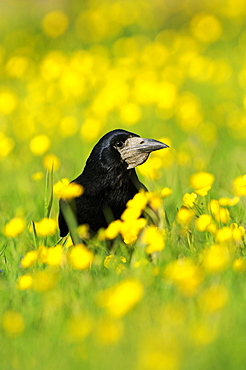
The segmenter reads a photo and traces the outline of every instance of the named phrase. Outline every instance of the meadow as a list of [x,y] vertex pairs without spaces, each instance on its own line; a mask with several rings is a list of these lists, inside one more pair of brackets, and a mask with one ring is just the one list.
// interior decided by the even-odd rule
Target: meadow
[[[246,61],[245,54],[246,32],[246,3],[241,0],[207,0],[200,2],[193,0],[114,0],[61,1],[9,0],[0,4],[0,167],[1,171],[0,254],[0,365],[1,370],[34,369],[142,370],[245,369],[246,363],[246,260],[245,256],[246,196],[245,142],[246,138]],[[85,243],[74,246],[69,237],[60,239],[57,221],[59,197],[72,198],[76,194],[67,184],[81,173],[91,149],[103,134],[115,128],[123,128],[144,137],[156,139],[168,144],[170,148],[152,153],[147,162],[137,168],[137,173],[150,192],[140,193],[128,204],[123,216],[90,240],[86,225],[81,225],[77,231]],[[152,225],[140,216],[144,209],[149,212],[148,204],[161,215]],[[108,240],[114,246],[108,251]]]

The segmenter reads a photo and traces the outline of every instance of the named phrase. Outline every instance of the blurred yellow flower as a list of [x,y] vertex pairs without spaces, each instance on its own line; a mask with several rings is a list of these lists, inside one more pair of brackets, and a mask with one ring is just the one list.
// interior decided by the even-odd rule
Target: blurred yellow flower
[[24,76],[28,69],[29,65],[29,61],[27,57],[26,57],[18,55],[11,57],[8,61],[6,66],[6,70],[9,75],[13,77],[20,78]]
[[13,310],[9,310],[4,312],[1,319],[2,323],[2,326],[6,334],[10,336],[16,336],[20,335],[24,330],[25,328],[25,321],[21,313],[18,312]]
[[209,204],[209,208],[216,221],[226,224],[230,219],[230,213],[228,209],[222,207],[221,208],[218,200],[211,200]]
[[204,197],[205,196],[206,196],[211,188],[210,184],[209,186],[204,187],[200,189],[196,189],[195,192],[196,194]]
[[233,238],[233,232],[230,227],[224,227],[222,228],[217,230],[215,234],[215,238],[216,242],[221,243],[228,242],[232,240]]
[[27,274],[26,275],[20,276],[17,281],[17,288],[20,290],[26,290],[31,288],[33,284],[33,277],[31,275]]
[[83,187],[80,185],[74,182],[69,183],[69,180],[65,178],[61,180],[54,184],[53,189],[54,194],[59,198],[70,200],[74,198],[78,197],[83,194]]
[[24,219],[20,217],[17,217],[13,218],[4,226],[3,231],[4,235],[8,237],[15,237],[22,233],[25,228],[26,223]]
[[46,269],[47,270],[36,271],[34,275],[33,273],[33,290],[34,290],[41,293],[44,292],[48,291],[54,288],[58,281],[59,277],[57,273],[52,270]]
[[69,255],[69,260],[72,267],[78,270],[82,270],[86,269],[90,267],[93,261],[94,257],[93,253],[82,244],[78,244],[71,249]]
[[177,153],[177,158],[176,156],[177,163],[181,166],[185,167],[189,165],[191,161],[191,157],[189,153],[184,149],[180,149]]
[[[179,336],[176,334],[175,327],[170,326],[170,323],[167,323],[164,318],[163,312],[158,325],[154,326],[143,332],[140,341],[140,347],[138,353],[137,365],[136,370],[178,370],[181,368],[182,358],[182,350],[180,344]],[[166,304],[163,309],[165,311]],[[165,331],[161,329],[165,327]]]
[[[78,234],[81,239],[88,239],[90,235],[89,232],[89,225],[85,224],[81,225],[79,225],[77,229]],[[66,247],[68,247],[69,246],[67,242]]]
[[105,231],[105,237],[111,239],[115,238],[120,232],[126,244],[133,244],[137,239],[139,233],[141,229],[143,229],[146,224],[146,220],[140,217],[149,200],[150,194],[143,191],[138,192],[132,199],[128,201],[127,206],[121,217],[122,221],[118,220],[111,223]]
[[121,106],[119,110],[121,121],[127,125],[133,125],[139,121],[141,119],[142,113],[140,106],[134,103],[131,103],[129,102]]
[[[66,240],[65,246],[66,248],[70,248],[70,247],[74,246],[71,236],[69,236]],[[79,229],[78,232],[79,234]]]
[[246,232],[245,228],[242,226],[238,226],[238,224],[234,223],[233,222],[230,226],[230,227],[232,231],[233,239],[236,241],[241,241],[243,238]]
[[195,37],[200,41],[207,43],[212,43],[216,41],[221,37],[222,33],[222,26],[220,22],[217,17],[213,14],[205,13],[200,13],[195,15],[190,24],[191,30]]
[[[100,134],[101,130],[102,130],[103,124],[100,120],[93,118],[87,118],[83,123],[81,127],[80,134],[81,138],[86,141],[90,142],[96,140]],[[93,126],[93,130],[91,129]]]
[[64,54],[60,51],[51,51],[50,53],[46,54],[41,64],[41,71],[43,79],[48,81],[55,80],[59,78],[66,64],[66,58]]
[[34,137],[33,137],[29,144],[30,149],[33,154],[39,156],[43,155],[50,147],[51,143],[50,138],[46,135],[38,135]]
[[66,116],[61,120],[60,127],[60,131],[62,136],[65,137],[69,137],[74,135],[78,130],[79,125],[75,117],[71,116]]
[[24,268],[32,267],[37,261],[38,259],[38,252],[36,250],[32,250],[32,251],[27,252],[23,258],[22,258],[21,262],[21,266]]
[[199,345],[206,345],[214,341],[216,337],[217,332],[215,327],[209,323],[201,321],[198,321],[198,322],[191,326],[191,336],[195,343]]
[[230,213],[228,209],[224,208],[221,207],[218,213],[215,213],[214,216],[217,221],[222,223],[225,224],[229,222],[230,220]]
[[185,193],[182,199],[184,206],[192,208],[193,206],[194,208],[195,201],[196,203],[197,195],[194,193]]
[[234,261],[232,267],[233,270],[237,272],[244,273],[242,272],[246,272],[246,261],[244,257],[240,257],[235,260]]
[[137,219],[141,216],[142,210],[138,208],[132,207],[127,207],[124,211],[121,216],[121,219],[126,222],[130,222],[130,220],[134,220],[133,221]]
[[192,260],[187,258],[188,259],[178,259],[180,260],[170,262],[166,267],[164,271],[164,276],[173,282],[178,288],[183,295],[188,296],[193,296],[197,291],[203,279],[202,273],[199,266],[195,264]]
[[148,193],[144,191],[140,191],[139,193],[135,194],[133,198],[127,202],[127,208],[133,208],[138,209],[142,211],[144,210],[148,202],[149,198],[149,193]]
[[48,251],[45,261],[45,263],[51,266],[58,266],[62,265],[65,261],[65,255],[64,257],[63,252],[62,245],[57,244],[55,247],[49,248],[47,248],[47,253]]
[[216,286],[215,284],[215,286],[211,286],[202,292],[202,293],[199,298],[198,302],[200,309],[204,312],[208,313],[212,313],[216,312],[221,309],[225,306],[228,300],[228,292],[226,288],[224,286],[220,285]]
[[118,274],[122,272],[125,268],[126,260],[126,258],[122,256],[119,256],[119,257],[115,255],[108,255],[110,256],[106,256],[103,263],[106,268],[110,270],[116,270],[114,271]]
[[143,268],[143,269],[150,264],[150,261],[146,258],[142,258],[140,259],[135,262],[134,261],[133,267],[136,268]]
[[208,226],[211,224],[212,218],[211,216],[206,214],[201,214],[195,221],[195,226],[198,231],[204,231],[208,230]]
[[150,225],[144,229],[142,237],[143,243],[146,244],[145,252],[149,254],[159,251],[163,250],[165,245],[164,233],[164,229],[162,232],[156,226],[152,225]]
[[87,313],[83,312],[75,315],[71,317],[68,321],[65,335],[68,340],[72,342],[76,342],[81,340],[85,338],[89,335],[92,330],[94,325],[93,318]]
[[38,248],[37,253],[38,251],[38,261],[41,263],[46,263],[47,257],[49,252],[49,248],[45,247],[44,245],[40,245]]
[[214,244],[205,251],[202,265],[207,273],[218,273],[223,271],[228,267],[230,260],[230,255],[229,251],[227,247],[223,245]]
[[2,133],[0,131],[0,158],[2,158],[6,157],[10,154],[13,149],[15,145],[14,140],[11,138],[6,136]]
[[122,221],[120,220],[115,220],[114,222],[113,220],[105,230],[104,235],[106,238],[107,239],[113,239],[117,237],[121,230]]
[[83,76],[73,69],[68,66],[66,66],[62,71],[60,79],[60,87],[63,94],[63,95],[66,99],[74,97],[78,97],[83,98],[83,94],[85,93],[85,82]]
[[169,187],[165,187],[161,189],[161,197],[165,198],[166,197],[170,196],[172,193],[173,192],[172,189],[168,188]]
[[53,219],[45,218],[44,218],[39,221],[40,222],[35,222],[35,228],[38,236],[44,237],[47,236],[55,234],[55,233],[57,229],[57,221]]
[[126,279],[111,287],[105,290],[98,293],[97,300],[98,305],[106,309],[109,314],[114,317],[119,317],[123,316],[129,312],[142,298],[144,291],[143,287],[140,281],[133,279]]
[[139,167],[139,172],[144,176],[151,179],[158,179],[160,176],[160,170],[161,168],[163,163],[161,159],[153,154],[147,161],[140,166]]
[[43,159],[43,164],[44,168],[48,170],[49,171],[53,170],[56,171],[59,169],[60,165],[60,161],[58,157],[56,155],[52,154],[47,154]]
[[193,211],[189,209],[184,206],[182,206],[178,211],[177,213],[176,220],[180,225],[184,226],[189,225],[194,217],[194,215]]
[[[163,64],[166,60],[169,54],[169,52],[167,48],[162,43],[155,41],[156,42],[151,42],[147,43],[143,50],[141,57],[142,60],[147,64],[152,65],[157,67],[163,65]],[[165,101],[165,97],[161,97],[164,99]],[[168,92],[167,94],[167,99],[168,97]]]
[[202,189],[204,188],[212,185],[214,181],[214,175],[211,174],[206,172],[197,172],[190,177],[190,181],[191,187],[195,189],[195,190]]
[[158,93],[156,96],[156,100],[158,108],[165,111],[170,110],[174,107],[176,102],[177,102],[177,87],[171,82],[166,81],[162,81],[157,85]]
[[68,27],[69,21],[67,16],[63,11],[59,10],[55,10],[45,15],[43,19],[42,20],[42,27],[45,34],[52,38],[56,38],[64,34]]
[[218,228],[218,227],[215,222],[211,222],[207,227],[207,232],[208,230],[211,234],[215,234]]
[[183,93],[179,98],[177,106],[177,120],[180,127],[186,132],[190,132],[197,128],[197,127],[202,120],[202,114],[200,104],[198,97],[190,93]]
[[108,318],[106,319],[101,320],[97,323],[96,330],[96,340],[101,343],[104,344],[110,344],[118,342],[121,337],[122,337],[123,333],[123,327],[122,322],[112,319]]
[[35,181],[39,181],[40,180],[44,177],[44,173],[40,171],[38,172],[37,172],[32,175],[32,179]]
[[233,185],[234,193],[238,196],[246,196],[246,174],[242,176],[240,176],[234,179]]
[[6,89],[7,90],[4,90],[0,91],[0,114],[7,115],[11,114],[16,108],[17,104],[17,98],[15,94],[11,91]]
[[162,201],[161,197],[156,193],[152,193],[154,192],[150,193],[149,194],[149,204],[150,208],[151,208],[156,211],[161,207]]
[[147,222],[147,220],[143,218],[138,218],[140,219],[131,219],[128,221],[126,221],[122,222],[120,231],[124,241],[127,244],[132,244],[136,242],[139,232],[146,226]]
[[208,206],[210,210],[213,215],[216,214],[218,214],[220,210],[220,205],[218,200],[216,200],[212,199],[209,204],[209,206]]
[[233,206],[239,203],[240,199],[240,198],[236,196],[232,198],[230,198],[224,197],[219,199],[218,201],[221,206],[225,207],[229,206]]

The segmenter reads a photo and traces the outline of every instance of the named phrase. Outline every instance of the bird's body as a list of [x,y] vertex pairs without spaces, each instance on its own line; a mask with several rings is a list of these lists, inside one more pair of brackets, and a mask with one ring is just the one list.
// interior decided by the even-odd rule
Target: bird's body
[[[94,147],[87,161],[83,173],[72,181],[82,186],[84,190],[82,195],[74,199],[73,210],[78,225],[84,224],[88,224],[91,231],[95,233],[101,228],[106,228],[112,220],[119,219],[125,208],[127,203],[141,188],[147,190],[144,185],[140,182],[135,171],[135,167],[145,161],[151,151],[167,147],[167,145],[154,140],[138,138],[139,136],[124,130],[115,130],[104,135]],[[67,202],[61,199],[60,202],[59,225],[61,236],[65,236],[69,230],[64,215],[63,209]],[[145,148],[148,143],[148,149]]]

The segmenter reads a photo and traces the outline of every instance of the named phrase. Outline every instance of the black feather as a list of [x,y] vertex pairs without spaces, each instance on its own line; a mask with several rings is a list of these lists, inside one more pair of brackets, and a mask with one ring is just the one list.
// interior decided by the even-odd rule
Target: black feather
[[[94,147],[87,161],[83,172],[73,182],[83,185],[84,191],[81,196],[74,199],[73,207],[78,226],[79,224],[88,224],[92,232],[96,232],[101,228],[106,228],[109,223],[115,219],[119,219],[125,209],[127,202],[141,189],[147,190],[145,186],[140,182],[135,171],[135,168],[127,169],[127,163],[123,161],[119,152],[116,148],[119,143],[123,143],[130,137],[139,137],[139,135],[123,130],[115,130],[104,135]],[[60,234],[63,238],[69,231],[62,211],[65,201],[61,199],[60,202],[59,222]]]

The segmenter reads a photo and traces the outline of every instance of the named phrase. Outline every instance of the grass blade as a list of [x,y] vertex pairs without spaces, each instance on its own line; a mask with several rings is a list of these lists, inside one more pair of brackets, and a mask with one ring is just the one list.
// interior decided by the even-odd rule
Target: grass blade
[[47,170],[46,176],[45,193],[44,213],[44,217],[50,218],[53,202],[53,186],[54,178],[53,173],[54,175],[53,167],[52,165],[51,171]]
[[38,244],[37,242],[38,238],[35,225],[35,223],[32,219],[31,223],[32,225],[32,232],[34,245],[36,249],[39,247],[37,246]]
[[6,243],[0,251],[0,256],[3,254],[6,249],[8,245],[8,243]]
[[66,222],[72,239],[75,245],[81,243],[81,240],[78,234],[77,227],[78,229],[78,226],[77,221],[72,208],[72,204],[65,201],[61,202],[61,209]]

